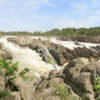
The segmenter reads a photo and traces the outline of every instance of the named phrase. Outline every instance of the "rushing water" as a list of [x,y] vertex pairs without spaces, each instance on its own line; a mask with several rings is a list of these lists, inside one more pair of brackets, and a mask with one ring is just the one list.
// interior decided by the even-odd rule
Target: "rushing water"
[[79,47],[84,47],[92,49],[91,48],[91,47],[100,46],[100,44],[94,43],[82,42],[78,42],[77,41],[78,45],[73,41],[69,40],[71,41],[67,41],[59,40],[53,37],[52,38],[48,37],[32,36],[34,37],[31,37],[31,39],[41,39],[43,41],[48,41],[52,43],[53,43],[64,46],[66,48],[73,49]]
[[5,36],[7,37],[1,37],[0,39],[0,43],[3,43],[5,48],[5,49],[9,51],[13,57],[13,61],[17,61],[19,64],[20,69],[25,69],[23,68],[28,67],[32,71],[36,73],[37,71],[37,73],[42,75],[43,74],[46,72],[50,71],[50,70],[54,69],[54,65],[49,64],[43,61],[41,57],[40,57],[38,53],[35,53],[37,52],[29,48],[24,47],[26,48],[23,48],[19,46],[18,45],[8,41],[7,38],[9,37]]
[[[51,64],[44,62],[37,52],[27,47],[23,47],[25,48],[18,46],[18,45],[8,41],[7,38],[10,37],[14,37],[12,36],[4,36],[0,38],[0,43],[3,43],[5,48],[5,49],[9,51],[13,57],[13,61],[17,61],[19,64],[20,69],[24,69],[25,67],[29,67],[27,68],[31,69],[32,72],[37,73],[41,75],[53,69],[55,69],[55,66]],[[71,41],[62,41],[58,40],[55,38],[39,37],[30,37],[30,39],[38,39],[40,38],[42,40],[51,42],[57,44],[61,45],[67,48],[72,49],[79,47],[84,47],[84,46],[88,48],[92,47],[90,46],[95,46],[99,45],[100,47],[100,44],[90,43],[85,43],[81,42],[77,43],[80,45],[76,45],[75,42]],[[56,65],[57,69],[59,66]]]

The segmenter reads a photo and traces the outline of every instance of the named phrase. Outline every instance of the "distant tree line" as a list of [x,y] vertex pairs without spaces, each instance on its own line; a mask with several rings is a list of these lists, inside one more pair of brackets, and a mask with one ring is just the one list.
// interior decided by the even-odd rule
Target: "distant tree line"
[[45,35],[43,36],[47,35],[45,36],[58,35],[70,36],[73,35],[100,35],[100,27],[93,27],[95,28],[91,27],[92,28],[76,28],[78,29],[74,28],[70,28],[58,29],[54,29],[49,31],[43,32],[37,32],[39,31],[35,32],[31,33],[33,32],[18,32],[20,31],[16,32],[0,32],[0,35]]
[[42,33],[45,35],[63,35],[67,36],[74,35],[100,35],[100,27],[96,27],[94,28],[77,28],[79,29],[73,28],[66,28],[59,30],[61,29],[55,29]]

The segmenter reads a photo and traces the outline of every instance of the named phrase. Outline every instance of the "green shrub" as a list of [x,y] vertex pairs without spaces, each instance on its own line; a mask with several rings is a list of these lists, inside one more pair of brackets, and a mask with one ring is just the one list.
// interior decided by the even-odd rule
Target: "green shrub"
[[94,81],[94,86],[93,84],[95,93],[96,99],[96,100],[100,100],[100,76],[99,76],[95,78]]
[[56,90],[51,93],[53,96],[59,96],[61,100],[68,100],[69,95],[68,92],[68,87],[66,85],[66,87],[62,85],[58,85],[58,86],[55,85],[53,86],[55,89]]
[[24,75],[30,71],[28,68],[26,68],[21,72],[20,73],[19,72],[20,78],[21,76],[24,81],[28,79],[28,76]]
[[[1,59],[0,60],[0,74],[2,78],[2,74],[5,78],[5,85],[8,83],[9,82],[13,80],[17,77],[19,76],[24,80],[28,79],[27,78],[25,75],[28,71],[29,73],[29,69],[27,68],[26,68],[23,70],[18,74],[16,74],[18,71],[18,63],[17,62],[15,63],[11,62],[13,61],[8,61]],[[4,91],[0,91],[0,98],[2,98],[10,94],[9,91],[10,90],[7,90],[6,86],[5,86],[5,90]]]
[[0,91],[0,99],[6,96],[10,96],[10,92],[6,90],[4,91]]

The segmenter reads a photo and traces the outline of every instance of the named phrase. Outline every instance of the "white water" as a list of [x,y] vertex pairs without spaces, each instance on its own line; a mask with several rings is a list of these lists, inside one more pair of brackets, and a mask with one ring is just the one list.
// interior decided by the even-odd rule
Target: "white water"
[[[0,43],[2,42],[4,45],[5,49],[6,49],[11,53],[13,57],[13,61],[17,61],[19,64],[20,70],[25,69],[23,68],[28,67],[32,72],[33,73],[37,73],[35,74],[39,73],[37,74],[42,75],[47,72],[48,72],[53,69],[55,69],[54,66],[55,65],[49,64],[43,61],[41,57],[40,57],[38,53],[37,53],[33,50],[32,50],[29,48],[23,48],[19,46],[18,45],[11,42],[8,42],[7,39],[9,37],[16,37],[14,36],[4,36],[0,38]],[[87,43],[79,42],[78,41],[79,45],[77,45],[72,41],[62,41],[58,40],[55,38],[39,37],[33,36],[35,37],[30,37],[30,39],[39,39],[39,38],[44,41],[48,41],[53,43],[61,45],[67,48],[72,49],[79,47],[84,47],[91,48],[91,46],[100,46],[100,44],[92,43]],[[58,65],[57,67],[59,67]]]
[[41,75],[55,68],[54,67],[54,66],[43,61],[41,57],[40,58],[39,54],[29,48],[23,48],[13,43],[7,41],[8,36],[7,38],[7,36],[0,38],[0,44],[2,42],[4,45],[5,49],[6,49],[11,53],[13,57],[13,61],[17,61],[19,64],[20,70],[24,69],[25,67],[29,67],[28,68],[32,70],[30,71],[37,73]]
[[78,45],[74,43],[76,42],[72,41],[67,41],[57,40],[56,38],[50,37],[52,38],[48,37],[42,37],[38,36],[34,36],[30,38],[33,39],[41,39],[43,41],[48,41],[52,43],[54,43],[60,45],[61,45],[67,48],[72,49],[79,47],[84,47],[92,49],[91,48],[91,47],[100,46],[100,44],[94,43],[81,42],[77,42],[78,44]]

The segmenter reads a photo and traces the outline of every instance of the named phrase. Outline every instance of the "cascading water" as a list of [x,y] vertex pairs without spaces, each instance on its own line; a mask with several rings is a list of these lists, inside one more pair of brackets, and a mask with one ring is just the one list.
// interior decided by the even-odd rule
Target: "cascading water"
[[41,39],[43,41],[48,41],[55,44],[64,46],[66,48],[72,49],[80,47],[84,47],[92,49],[91,48],[91,47],[100,46],[100,44],[94,43],[82,42],[78,42],[77,41],[78,45],[74,42],[76,41],[70,41],[72,40],[68,41],[59,40],[54,37],[50,38],[51,37],[44,37],[38,36],[34,36],[30,38],[33,39]]
[[41,75],[45,73],[46,72],[50,71],[50,70],[54,69],[54,65],[50,64],[47,63],[43,61],[41,57],[40,57],[38,53],[35,53],[37,52],[27,47],[23,48],[19,46],[18,45],[8,41],[7,38],[8,38],[6,35],[5,37],[1,37],[0,39],[0,43],[3,43],[5,48],[5,49],[9,51],[13,57],[13,61],[20,63],[19,64],[20,70],[25,68],[28,67],[29,69],[35,73],[37,73]]
[[[37,73],[41,75],[51,70],[56,68],[60,68],[60,66],[55,65],[44,62],[37,52],[27,47],[21,47],[18,45],[14,43],[8,41],[7,38],[12,37],[12,38],[17,36],[4,36],[0,38],[0,43],[3,43],[6,50],[10,52],[13,57],[13,59],[12,60],[19,63],[20,70],[26,68],[24,67],[28,67],[32,71],[35,73]],[[39,38],[44,41],[48,41],[53,43],[61,45],[67,48],[72,49],[79,47],[84,47],[91,48],[91,46],[100,46],[100,44],[98,44],[78,42],[78,45],[76,45],[74,41],[62,41],[58,40],[55,38],[49,38],[49,39],[46,37],[38,37],[32,36],[34,37],[30,37],[30,39],[39,39]]]

